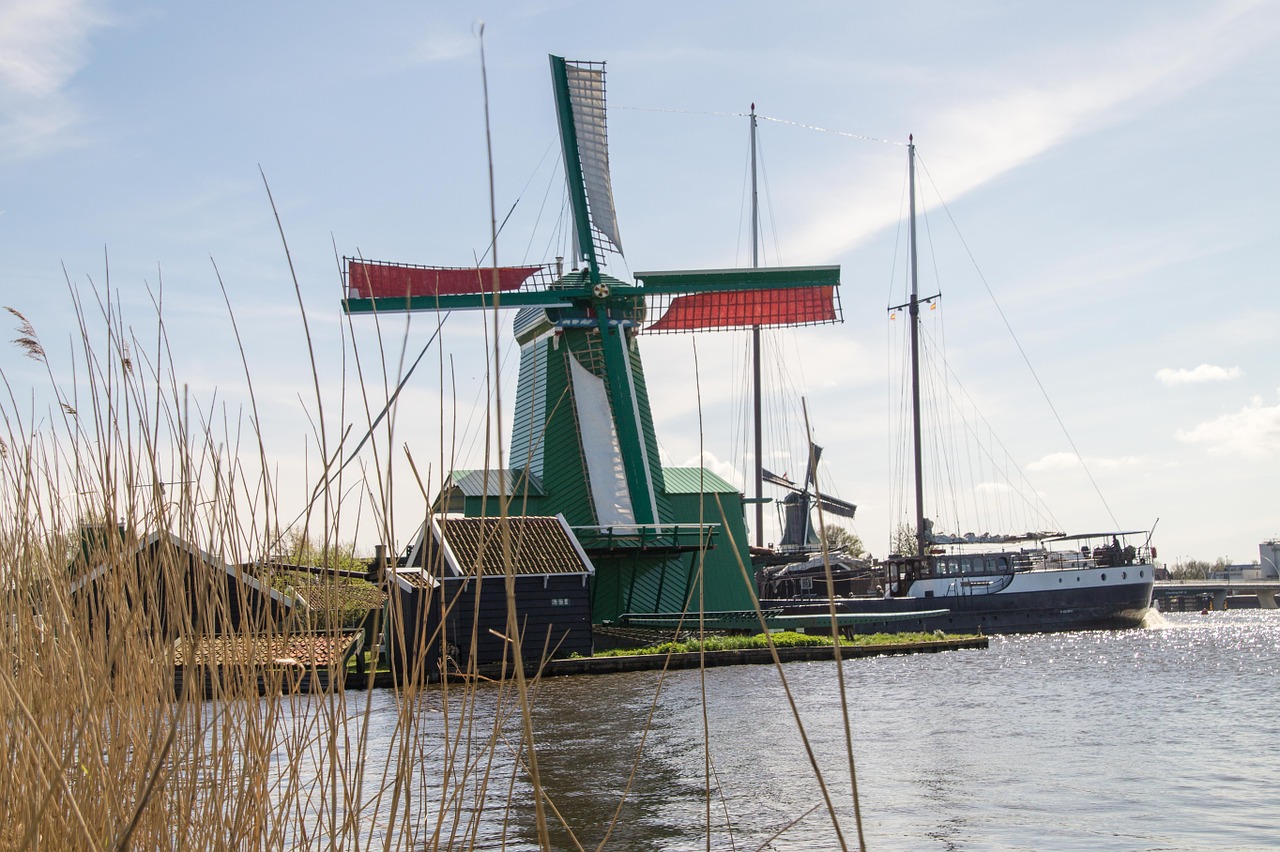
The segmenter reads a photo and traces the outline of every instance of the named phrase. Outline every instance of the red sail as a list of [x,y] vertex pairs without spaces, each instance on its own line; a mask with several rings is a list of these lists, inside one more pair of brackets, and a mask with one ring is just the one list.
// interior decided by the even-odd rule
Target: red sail
[[803,287],[709,292],[675,297],[662,317],[647,327],[646,331],[655,332],[706,329],[722,329],[758,326],[800,325],[831,322],[837,319],[833,299],[833,287],[829,286]]
[[[491,292],[493,288],[493,268],[454,268],[422,267],[363,261],[348,260],[349,297],[354,298],[386,298],[427,297]],[[498,286],[501,291],[516,290],[541,267],[499,267],[498,272]]]

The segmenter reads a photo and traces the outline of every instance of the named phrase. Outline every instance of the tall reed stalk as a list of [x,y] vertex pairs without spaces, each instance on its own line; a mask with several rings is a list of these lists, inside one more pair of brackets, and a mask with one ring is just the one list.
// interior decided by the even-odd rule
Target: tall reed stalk
[[[0,849],[459,848],[476,841],[484,803],[500,807],[521,769],[519,728],[505,689],[485,688],[484,701],[476,701],[477,678],[450,691],[424,687],[420,678],[400,677],[395,701],[375,706],[366,693],[344,693],[345,671],[314,661],[299,675],[297,659],[237,658],[175,678],[178,665],[238,640],[338,640],[342,625],[332,620],[319,637],[290,587],[244,599],[246,577],[270,583],[269,563],[291,531],[278,520],[281,485],[270,480],[257,418],[222,420],[187,393],[172,365],[162,317],[150,347],[133,337],[115,307],[97,297],[87,306],[72,292],[80,338],[70,365],[54,365],[32,324],[12,308],[20,349],[46,369],[49,411],[23,409],[27,394],[4,379],[6,396],[0,403],[0,574],[4,621],[0,637],[0,739],[11,763],[0,776]],[[321,496],[338,482],[333,462],[322,470],[302,536],[327,543],[321,553],[336,554],[341,500]],[[387,505],[374,506],[387,541],[393,540]],[[210,567],[231,566],[231,583]]]
[[[281,522],[282,483],[274,482],[257,415],[231,418],[189,395],[173,365],[162,315],[150,344],[135,337],[117,308],[95,291],[88,306],[71,290],[80,335],[70,364],[53,365],[35,329],[16,309],[17,346],[46,369],[48,410],[23,406],[32,391],[5,384],[0,410],[0,582],[4,619],[0,640],[0,745],[11,760],[0,778],[0,849],[455,849],[496,842],[578,848],[583,828],[627,845],[617,822],[632,782],[627,780],[609,825],[581,827],[535,782],[532,742],[540,681],[485,683],[470,660],[463,682],[425,687],[419,658],[410,672],[398,672],[390,700],[373,701],[371,669],[359,690],[345,690],[346,672],[319,655],[304,664],[275,652],[251,660],[233,656],[226,641],[305,640],[315,647],[344,642],[340,620],[324,621],[322,635],[292,587],[273,586],[269,565],[289,538],[322,542],[321,559],[337,558],[343,449],[329,450],[313,485],[291,483],[305,494],[304,524]],[[366,487],[383,541],[397,540],[390,504],[392,459],[381,456]],[[449,652],[441,635],[413,637],[387,632],[387,644],[420,644],[439,657]],[[222,664],[193,669],[192,659],[223,652]],[[711,821],[713,773],[707,768],[707,821]],[[330,571],[326,595],[339,596],[337,573]],[[378,406],[365,403],[365,421],[373,430]],[[395,417],[382,422],[388,447]],[[521,641],[514,617],[509,624],[513,644]],[[259,582],[257,598],[243,591]]]

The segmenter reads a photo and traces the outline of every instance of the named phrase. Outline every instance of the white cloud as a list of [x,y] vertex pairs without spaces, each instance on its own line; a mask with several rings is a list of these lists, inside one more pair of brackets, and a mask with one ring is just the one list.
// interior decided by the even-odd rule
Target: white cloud
[[418,42],[414,51],[414,58],[419,62],[426,64],[451,61],[462,57],[479,55],[479,41],[475,32],[463,33],[434,34],[425,37]]
[[[970,81],[978,96],[938,113],[936,120],[920,129],[919,138],[946,141],[929,165],[933,173],[946,175],[947,193],[951,202],[1067,140],[1114,121],[1133,118],[1134,105],[1167,100],[1215,76],[1250,52],[1267,46],[1274,37],[1277,19],[1256,2],[1223,5],[1200,17],[1180,18],[1160,29],[1136,32],[1099,49],[1048,51],[1037,67],[1012,66],[993,79],[1019,81],[998,90],[987,86],[991,76]],[[849,249],[885,223],[886,210],[848,212],[844,195],[800,229],[806,236],[791,248],[799,256],[825,257]],[[879,176],[869,185],[866,176],[854,175],[861,196],[885,190],[891,199],[901,178],[896,174]]]
[[50,140],[66,137],[68,129],[78,122],[78,112],[64,90],[69,82],[85,66],[90,33],[107,22],[87,0],[46,0],[38,3],[10,0],[0,3],[0,114],[0,148],[8,157],[21,158],[47,149]]
[[1037,471],[1072,469],[1079,466],[1079,460],[1073,453],[1059,452],[1047,455],[1036,461],[1032,462],[1027,465],[1028,470]]
[[1222,381],[1227,381],[1238,378],[1243,374],[1239,367],[1226,368],[1208,364],[1202,364],[1192,369],[1163,368],[1155,374],[1156,379],[1165,385],[1172,386],[1182,384]]
[[732,484],[739,484],[745,481],[745,477],[732,463],[721,460],[709,451],[705,451],[699,456],[695,456],[676,466],[685,467],[704,467]]
[[[1091,470],[1100,471],[1127,469],[1151,465],[1151,459],[1141,456],[1120,456],[1118,457],[1092,457],[1084,459],[1083,463]],[[1072,470],[1081,467],[1081,461],[1075,454],[1067,452],[1059,452],[1049,454],[1034,462],[1027,464],[1027,470],[1034,471]]]
[[1176,436],[1180,441],[1204,445],[1210,454],[1221,455],[1235,455],[1253,459],[1264,459],[1280,453],[1280,405],[1264,406],[1260,398],[1255,397],[1249,405],[1237,412],[1224,415],[1186,430],[1178,430]]

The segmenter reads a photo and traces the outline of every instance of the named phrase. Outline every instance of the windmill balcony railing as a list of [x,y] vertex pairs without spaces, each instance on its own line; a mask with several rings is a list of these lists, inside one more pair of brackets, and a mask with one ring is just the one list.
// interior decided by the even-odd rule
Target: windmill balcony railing
[[598,526],[576,526],[572,529],[585,550],[598,552],[615,551],[647,551],[690,552],[714,547],[714,540],[719,531],[720,524],[662,524],[648,525],[626,524],[611,524]]

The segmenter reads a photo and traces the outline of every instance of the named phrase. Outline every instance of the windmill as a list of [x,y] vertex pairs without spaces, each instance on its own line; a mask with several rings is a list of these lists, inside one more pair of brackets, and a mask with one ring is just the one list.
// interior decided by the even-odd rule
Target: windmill
[[553,265],[492,268],[446,268],[346,259],[346,310],[350,314],[519,308],[512,326],[521,354],[508,470],[451,472],[435,508],[496,515],[498,498],[509,502],[512,513],[563,514],[597,567],[592,616],[597,623],[630,612],[685,612],[701,575],[706,609],[750,609],[753,595],[736,559],[747,560],[748,549],[739,491],[707,470],[662,468],[637,338],[641,332],[680,332],[838,322],[839,266],[786,267],[634,273],[634,284],[600,271],[609,254],[623,255],[609,172],[603,63],[569,61],[553,55],[550,60],[568,192],[574,220],[574,251],[569,272]]
[[854,504],[823,494],[817,490],[814,475],[823,451],[822,447],[810,442],[809,455],[803,486],[798,486],[789,478],[775,474],[767,470],[762,470],[763,480],[790,492],[782,501],[784,519],[783,532],[777,551],[783,555],[808,554],[820,549],[821,544],[812,521],[812,509],[816,507],[825,513],[853,519],[857,508]]

